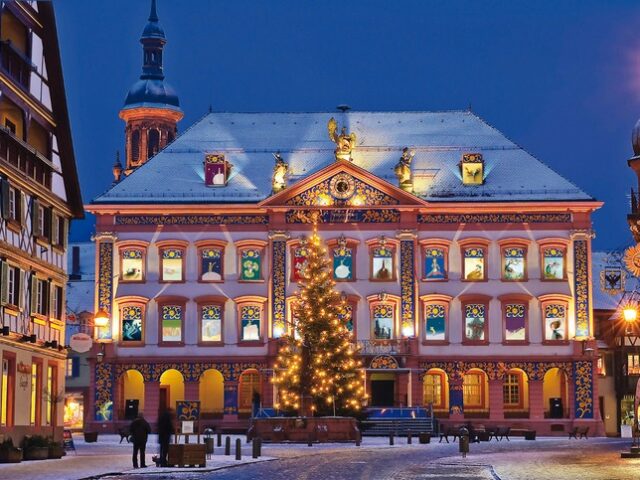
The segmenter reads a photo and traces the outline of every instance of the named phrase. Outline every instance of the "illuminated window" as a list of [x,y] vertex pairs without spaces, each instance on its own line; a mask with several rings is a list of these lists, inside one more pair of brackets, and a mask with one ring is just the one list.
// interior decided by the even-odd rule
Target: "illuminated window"
[[478,153],[464,153],[460,165],[462,181],[464,185],[482,185],[484,181],[484,163],[482,154]]
[[244,413],[251,412],[254,394],[255,393],[261,394],[262,392],[260,374],[255,370],[245,370],[240,376],[238,390],[238,411]]
[[516,373],[509,373],[504,377],[503,390],[503,400],[505,407],[517,407],[521,406],[521,389],[522,391],[521,382],[522,378],[520,374]]
[[262,271],[261,267],[262,255],[262,250],[258,249],[250,248],[241,250],[240,255],[240,280],[245,281],[258,281],[262,280]]
[[160,305],[161,309],[161,342],[182,342],[183,305],[168,304],[170,305]]
[[32,363],[31,368],[31,387],[30,410],[30,425],[36,425],[39,421],[40,416],[41,394],[41,366],[35,363]]
[[503,269],[503,279],[510,281],[521,281],[526,279],[526,249],[522,247],[507,247],[502,249]]
[[386,245],[384,241],[382,242],[371,249],[371,270],[370,279],[376,281],[395,281],[395,250],[392,246]]
[[464,316],[465,324],[465,340],[470,341],[485,341],[487,337],[486,326],[487,326],[486,309],[486,305],[479,303],[469,303],[464,305],[465,318]]
[[602,376],[606,376],[606,369],[604,356],[606,354],[599,356],[598,355],[596,367],[597,374]]
[[485,248],[481,247],[470,247],[463,249],[464,274],[463,276],[466,281],[481,281],[486,279]]
[[251,341],[260,340],[262,312],[262,307],[258,305],[243,305],[240,310],[241,332],[241,340],[246,341]]
[[434,409],[444,408],[443,381],[443,374],[439,373],[428,373],[424,375],[423,388],[423,399],[424,405],[432,405]]
[[223,280],[223,270],[224,250],[220,248],[207,247],[200,250],[200,281],[205,282],[219,282]]
[[426,246],[424,250],[424,270],[423,279],[429,281],[447,280],[447,251],[445,248],[437,247],[430,247]]
[[627,354],[627,375],[640,375],[640,354]]
[[122,342],[128,343],[137,342],[141,342],[143,338],[143,310],[142,306],[132,305],[122,307],[121,313],[122,335]]
[[544,306],[544,322],[545,334],[544,339],[547,341],[563,341],[567,340],[566,305],[558,303],[551,303]]
[[446,332],[447,310],[445,305],[438,303],[425,303],[425,341],[446,341]]
[[548,248],[543,248],[542,253],[542,276],[544,280],[564,280],[565,276],[565,250],[557,247],[550,247]]
[[161,250],[161,282],[180,282],[184,280],[183,272],[183,264],[184,250],[177,248],[166,248]]
[[55,395],[54,388],[54,368],[50,364],[47,368],[46,391],[47,392],[46,411],[46,425],[51,425],[53,418],[53,403],[51,396]]
[[74,358],[67,358],[65,364],[65,376],[68,377],[72,377],[73,375],[73,362]]
[[139,248],[123,248],[121,251],[121,276],[120,281],[125,282],[140,282],[144,280],[144,250]]
[[205,304],[200,306],[201,322],[201,342],[222,342],[222,310],[220,305],[212,304]]
[[51,285],[52,290],[51,303],[52,301],[51,310],[51,316],[55,319],[61,320],[62,318],[64,305],[63,302],[63,290],[61,286]]
[[12,391],[10,383],[11,378],[10,365],[9,359],[3,357],[2,362],[2,374],[0,384],[0,425],[5,427],[11,424],[10,420],[12,398]]
[[373,338],[383,340],[394,338],[395,312],[395,307],[393,304],[379,303],[373,307]]
[[504,334],[505,341],[526,341],[526,307],[524,304],[516,303],[509,303],[504,305],[504,325],[505,330]]
[[463,384],[463,405],[467,408],[475,408],[477,409],[484,408],[484,374],[481,372],[468,372],[464,375]]

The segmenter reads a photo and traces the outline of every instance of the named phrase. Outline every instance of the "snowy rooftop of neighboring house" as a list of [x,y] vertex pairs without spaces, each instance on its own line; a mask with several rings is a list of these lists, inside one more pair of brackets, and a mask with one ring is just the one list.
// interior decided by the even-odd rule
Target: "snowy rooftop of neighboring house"
[[[335,161],[334,153],[335,145],[328,137],[327,124],[331,117],[336,118],[339,127],[356,134],[356,146],[351,155],[354,163],[392,184],[398,185],[393,170],[406,146],[416,151],[412,164],[415,194],[428,201],[549,201],[592,200],[591,196],[541,162],[472,112],[466,111],[420,112],[368,112],[348,111],[344,113],[327,112],[305,113],[210,113],[194,124],[172,143],[145,164],[94,200],[94,204],[115,203],[187,203],[212,202],[255,203],[270,196],[274,154],[278,150],[289,165],[289,186]],[[223,153],[234,167],[226,187],[210,188],[205,186],[203,166],[205,153]],[[462,185],[459,164],[464,153],[482,153],[485,163],[485,183],[478,186]]]

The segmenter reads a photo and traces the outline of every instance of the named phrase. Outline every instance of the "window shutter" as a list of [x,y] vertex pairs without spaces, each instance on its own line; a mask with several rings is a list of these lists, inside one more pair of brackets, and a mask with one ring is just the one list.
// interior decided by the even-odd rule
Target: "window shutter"
[[48,314],[48,316],[57,319],[59,314],[56,315],[55,308],[55,300],[54,296],[55,292],[55,285],[50,282],[47,282],[48,292],[47,298],[48,300],[48,308],[46,311]]
[[18,204],[16,207],[16,220],[22,225],[24,225],[26,221],[25,218],[26,209],[24,208],[25,202],[25,196],[24,192],[20,191],[17,195]]
[[42,304],[43,302],[42,308],[43,306],[41,314],[45,315],[50,316],[50,301],[51,281],[43,281]]
[[7,262],[0,261],[0,303],[5,305],[8,301],[8,293],[9,295],[8,287],[9,289],[8,280],[8,266]]
[[68,230],[69,222],[67,218],[61,218],[60,231],[59,233],[60,237],[60,242],[63,247],[66,251],[67,248],[68,242]]
[[4,178],[0,176],[0,186],[1,208],[1,215],[3,219],[8,220],[10,215],[9,208],[9,185],[8,181]]
[[39,218],[40,214],[39,203],[38,199],[34,198],[32,200],[31,213],[31,217],[32,223],[31,227],[32,231],[31,230],[32,236],[36,237],[41,236],[43,232],[40,232],[39,227]]
[[59,219],[58,215],[54,213],[53,208],[50,211],[50,242],[54,245],[60,245],[61,243],[58,236],[59,232],[58,229],[59,225],[58,220]]
[[80,372],[79,373],[80,367],[80,358],[78,357],[72,357],[72,377],[78,377]]
[[37,294],[38,280],[35,274],[32,271],[30,282],[30,313],[33,314],[38,312],[37,307],[38,307],[37,302]]
[[43,227],[44,231],[42,232],[42,236],[46,238],[50,244],[52,241],[52,228],[53,210],[50,208],[46,208],[43,210],[44,214],[44,218]]

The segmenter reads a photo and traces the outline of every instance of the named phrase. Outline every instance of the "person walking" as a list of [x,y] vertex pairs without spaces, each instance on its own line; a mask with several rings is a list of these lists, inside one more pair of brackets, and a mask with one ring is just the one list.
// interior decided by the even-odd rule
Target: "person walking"
[[133,448],[133,466],[136,470],[138,467],[138,451],[140,455],[140,468],[146,468],[145,452],[148,435],[152,432],[149,423],[144,418],[142,414],[139,414],[137,418],[133,420],[130,426],[130,433],[132,438]]
[[169,446],[171,437],[174,433],[174,428],[173,413],[171,409],[167,409],[161,413],[158,419],[158,439],[160,446],[159,466],[163,467],[167,467],[167,459]]

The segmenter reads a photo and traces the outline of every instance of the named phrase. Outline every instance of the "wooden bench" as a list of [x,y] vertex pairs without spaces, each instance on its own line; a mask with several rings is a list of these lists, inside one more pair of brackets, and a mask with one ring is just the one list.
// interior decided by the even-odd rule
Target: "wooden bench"
[[574,438],[574,439],[578,439],[578,434],[579,438],[583,438],[588,439],[589,426],[586,427],[575,427],[569,431],[569,439]]
[[502,441],[505,437],[507,441],[510,441],[509,436],[511,429],[510,427],[497,427],[493,433],[492,434],[493,438],[495,438],[497,442],[498,441]]
[[123,427],[118,429],[118,433],[120,436],[120,444],[125,438],[127,441],[127,443],[131,443],[129,441],[130,431],[128,427]]

